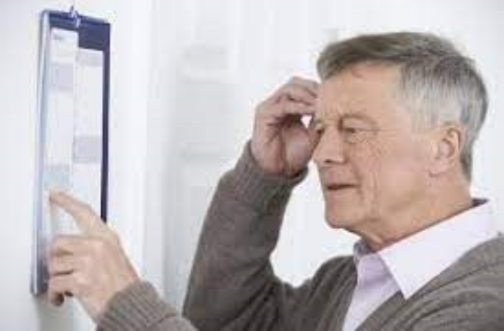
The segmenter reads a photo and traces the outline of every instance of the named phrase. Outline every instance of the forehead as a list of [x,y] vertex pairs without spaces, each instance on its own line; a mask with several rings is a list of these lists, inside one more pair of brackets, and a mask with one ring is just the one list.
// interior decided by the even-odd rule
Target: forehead
[[349,115],[354,115],[365,116],[373,118],[378,118],[386,116],[398,108],[398,95],[397,95],[400,72],[399,67],[395,66],[387,66],[375,64],[358,64],[322,82],[319,89],[319,94],[317,102],[317,115],[320,119],[337,117]]

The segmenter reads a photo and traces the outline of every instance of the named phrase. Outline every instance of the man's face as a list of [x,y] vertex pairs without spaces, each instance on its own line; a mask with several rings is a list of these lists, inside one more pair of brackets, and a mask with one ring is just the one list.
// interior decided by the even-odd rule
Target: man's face
[[362,64],[353,67],[323,82],[320,87],[313,127],[318,133],[318,141],[313,157],[318,169],[325,201],[326,219],[332,227],[345,229],[359,233],[368,231],[374,228],[384,230],[393,222],[401,222],[401,218],[412,215],[421,203],[429,183],[428,156],[432,146],[425,135],[414,132],[412,118],[398,96],[398,84],[400,73],[397,67]]

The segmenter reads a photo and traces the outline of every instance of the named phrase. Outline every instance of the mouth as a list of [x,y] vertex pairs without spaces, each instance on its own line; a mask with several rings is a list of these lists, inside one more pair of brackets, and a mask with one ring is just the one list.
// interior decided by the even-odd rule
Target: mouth
[[324,186],[326,191],[335,192],[342,192],[351,189],[356,188],[356,185],[352,184],[342,183],[331,183],[333,184],[328,184]]

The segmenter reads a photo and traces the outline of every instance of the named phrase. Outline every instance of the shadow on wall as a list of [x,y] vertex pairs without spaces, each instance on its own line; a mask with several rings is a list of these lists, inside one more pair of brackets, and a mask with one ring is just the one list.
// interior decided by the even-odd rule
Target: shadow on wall
[[59,307],[52,306],[45,298],[38,298],[33,300],[38,321],[38,330],[54,330],[56,326],[60,330],[91,330],[93,323],[82,310],[82,309],[74,299],[67,298],[65,303]]

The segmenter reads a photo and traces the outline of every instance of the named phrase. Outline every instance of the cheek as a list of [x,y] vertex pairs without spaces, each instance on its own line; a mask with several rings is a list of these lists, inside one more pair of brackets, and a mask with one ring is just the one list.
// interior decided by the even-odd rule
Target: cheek
[[386,151],[381,145],[375,144],[369,144],[357,150],[354,156],[352,164],[353,164],[358,177],[361,188],[360,192],[361,196],[363,209],[375,209],[375,207],[378,203],[377,201],[380,195],[380,182],[383,178],[384,172],[383,170]]
[[425,157],[411,144],[376,143],[365,146],[356,153],[354,162],[359,179],[362,184],[362,195],[363,203],[375,213],[389,205],[413,198],[416,192],[421,190],[426,181],[425,162]]

